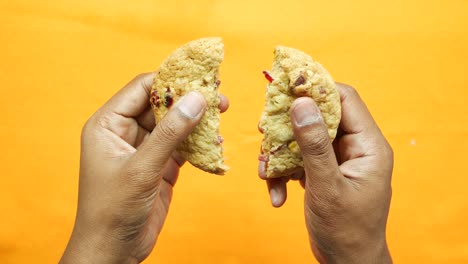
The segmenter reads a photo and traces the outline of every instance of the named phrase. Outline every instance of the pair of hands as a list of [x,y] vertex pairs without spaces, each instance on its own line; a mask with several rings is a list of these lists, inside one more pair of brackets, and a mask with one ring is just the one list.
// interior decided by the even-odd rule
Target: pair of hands
[[[60,263],[140,263],[151,253],[164,223],[180,168],[185,162],[174,150],[191,132],[203,115],[206,105],[203,96],[195,92],[189,93],[176,103],[157,126],[148,100],[154,75],[150,73],[138,76],[113,97],[89,119],[82,131],[82,137],[78,210],[72,235]],[[318,109],[310,98],[299,98],[293,104],[290,112],[295,134],[304,159],[304,172],[297,176],[305,190],[305,218],[313,252],[321,263],[382,263],[391,261],[386,243],[385,230],[391,196],[391,179],[394,154],[356,91],[348,86],[338,84],[342,103],[342,119],[338,136],[332,145]],[[273,206],[280,207],[286,201],[286,178],[266,180]],[[221,102],[219,106],[222,112],[226,111],[229,104],[226,98],[220,94]],[[259,163],[259,176],[265,180],[264,165]]]

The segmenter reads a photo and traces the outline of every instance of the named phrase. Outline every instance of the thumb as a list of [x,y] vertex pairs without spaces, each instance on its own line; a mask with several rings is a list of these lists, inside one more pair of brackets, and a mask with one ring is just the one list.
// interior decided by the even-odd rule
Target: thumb
[[312,184],[319,189],[328,189],[338,182],[342,178],[338,166],[337,162],[328,132],[319,109],[315,103],[311,98],[303,97],[295,100],[292,105],[290,112],[293,129],[296,140],[302,153],[306,178],[306,188]]
[[142,177],[151,177],[148,180],[153,183],[153,177],[158,177],[161,171],[172,154],[184,139],[185,140],[195,127],[200,121],[204,113],[206,106],[206,102],[202,94],[193,91],[180,98],[177,102],[156,126],[144,144],[139,148],[134,157],[134,161],[135,169],[143,173]]

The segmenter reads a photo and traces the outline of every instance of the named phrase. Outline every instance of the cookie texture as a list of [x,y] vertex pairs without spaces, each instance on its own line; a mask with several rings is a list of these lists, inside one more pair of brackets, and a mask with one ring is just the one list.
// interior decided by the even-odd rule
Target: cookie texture
[[335,138],[341,115],[341,108],[340,97],[334,81],[328,72],[308,55],[301,51],[283,46],[279,46],[275,48],[273,68],[270,72],[264,72],[266,78],[270,82],[267,87],[265,108],[259,125],[265,137],[262,142],[260,160],[265,161],[267,178],[272,178],[292,176],[303,168],[303,163],[301,153],[297,143],[294,138],[289,112],[291,105],[296,98],[306,96],[311,98],[315,101],[319,108],[331,139]]
[[169,110],[182,96],[191,91],[198,91],[205,97],[207,104],[207,108],[205,113],[200,122],[186,140],[182,142],[178,149],[182,156],[194,166],[210,173],[222,175],[229,169],[224,163],[222,143],[222,138],[219,134],[220,111],[218,107],[220,100],[218,96],[218,88],[220,84],[219,75],[219,68],[224,56],[223,44],[221,38],[204,38],[189,42],[178,49],[163,62],[155,76],[150,99],[157,123],[164,117]]

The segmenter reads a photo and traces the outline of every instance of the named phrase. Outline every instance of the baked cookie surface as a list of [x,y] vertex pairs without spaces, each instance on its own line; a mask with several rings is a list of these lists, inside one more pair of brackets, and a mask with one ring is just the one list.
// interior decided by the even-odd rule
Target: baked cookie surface
[[206,111],[200,122],[189,136],[177,149],[186,160],[196,167],[208,172],[221,175],[229,169],[224,163],[222,144],[223,139],[219,135],[219,131],[220,111],[218,107],[220,100],[218,96],[218,88],[220,84],[219,75],[219,68],[224,56],[224,47],[221,38],[204,38],[189,42],[178,49],[165,60],[160,67],[155,76],[150,99],[157,123],[163,118],[168,111],[178,100],[182,96],[191,91],[197,91],[204,95],[207,105]]
[[274,178],[293,175],[304,167],[301,154],[293,133],[289,112],[291,105],[296,98],[305,96],[313,99],[319,108],[331,139],[335,138],[341,115],[341,102],[335,83],[329,73],[317,62],[303,52],[295,49],[281,46],[275,48],[273,68],[270,72],[264,72],[266,78],[270,82],[267,87],[265,108],[259,125],[264,135],[259,159],[265,161],[267,178]]

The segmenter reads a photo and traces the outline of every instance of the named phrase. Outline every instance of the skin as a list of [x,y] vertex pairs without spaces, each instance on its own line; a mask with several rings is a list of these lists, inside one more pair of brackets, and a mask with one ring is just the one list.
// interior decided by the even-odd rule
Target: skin
[[[356,90],[344,84],[337,84],[340,93],[342,106],[342,117],[337,138],[331,143],[319,110],[311,98],[297,98],[291,107],[290,112],[295,137],[301,150],[304,162],[304,170],[291,178],[298,179],[305,190],[304,203],[305,219],[312,249],[319,263],[392,263],[386,241],[386,225],[392,192],[391,183],[393,164],[393,152]],[[287,199],[287,184],[289,178],[266,179],[264,162],[259,161],[259,177],[266,180],[273,207],[281,207]]]
[[[205,110],[206,102],[199,93],[190,93],[178,101],[160,123],[155,125],[153,113],[149,105],[149,95],[154,74],[150,73],[139,75],[113,97],[88,120],[82,131],[82,138],[78,208],[74,227],[71,237],[60,263],[138,263],[143,261],[152,251],[167,215],[174,187],[180,168],[185,162],[175,150],[199,122]],[[393,152],[355,90],[347,86],[339,85],[342,103],[343,117],[338,137],[332,146],[318,109],[310,98],[298,98],[291,107],[291,117],[296,137],[304,158],[304,171],[295,176],[305,188],[305,217],[313,252],[321,263],[392,263],[385,239],[385,229],[391,195],[390,183],[393,164]],[[286,178],[267,180],[273,205],[278,208],[286,201]],[[223,113],[228,107],[228,100],[220,94],[221,101],[219,107]],[[264,178],[264,165],[260,164],[259,175]]]
[[[154,115],[148,101],[154,73],[139,75],[114,96],[88,120],[82,131],[79,192],[78,207],[74,228],[68,244],[60,263],[138,263],[143,261],[152,251],[167,215],[172,195],[173,188],[176,182],[180,168],[185,162],[174,150],[190,133],[199,122],[205,110],[206,103],[202,95],[196,92],[188,94],[174,105],[165,117],[155,126]],[[227,98],[220,94],[220,112],[226,111],[229,104]]]

